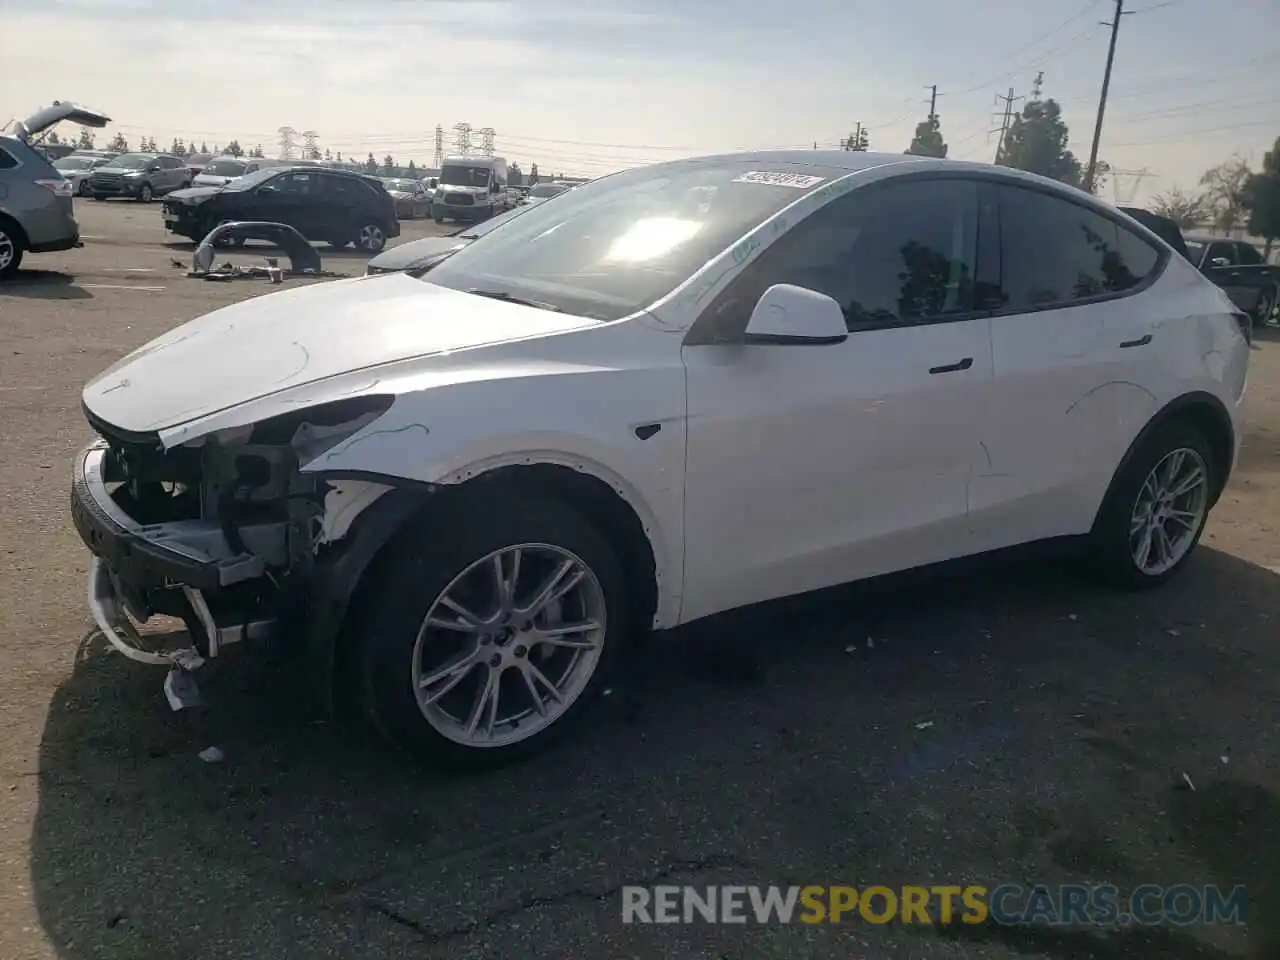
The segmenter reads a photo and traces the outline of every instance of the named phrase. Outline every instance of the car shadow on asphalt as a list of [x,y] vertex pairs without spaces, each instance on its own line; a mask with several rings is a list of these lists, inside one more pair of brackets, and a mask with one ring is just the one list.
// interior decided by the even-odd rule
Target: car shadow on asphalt
[[[31,845],[31,880],[42,925],[63,958],[418,955],[496,932],[522,912],[565,904],[618,932],[618,885],[720,868],[737,872],[713,882],[895,884],[1084,882],[1247,885],[1249,930],[1146,928],[1110,932],[992,925],[933,927],[847,925],[833,930],[825,953],[793,927],[767,935],[794,939],[790,955],[812,957],[861,955],[925,956],[928,944],[965,943],[973,957],[1228,958],[1249,940],[1258,958],[1280,956],[1280,801],[1267,771],[1275,756],[1280,575],[1203,547],[1176,587],[1123,596],[1056,567],[989,564],[963,575],[897,578],[728,615],[643,644],[628,687],[610,691],[592,728],[534,762],[480,776],[446,776],[422,769],[360,728],[317,715],[294,659],[272,652],[233,651],[200,678],[210,709],[173,715],[162,701],[158,674],[88,644],[49,705],[38,770],[39,804]],[[575,843],[614,881],[583,879],[561,860]],[[217,745],[226,759],[204,764],[197,753]],[[630,952],[655,956],[672,947],[654,942]]]
[[92,299],[92,294],[76,284],[75,278],[68,274],[44,270],[19,270],[12,278],[0,281],[0,297],[12,297],[30,299],[59,300],[75,300]]

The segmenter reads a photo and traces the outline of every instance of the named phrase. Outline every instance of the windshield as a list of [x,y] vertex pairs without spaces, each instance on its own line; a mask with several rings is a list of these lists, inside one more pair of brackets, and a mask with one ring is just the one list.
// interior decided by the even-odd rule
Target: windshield
[[546,198],[553,197],[564,192],[568,189],[565,185],[553,183],[548,183],[544,184],[538,184],[531,188],[529,192],[529,196],[537,198]]
[[69,171],[86,170],[91,168],[95,162],[93,159],[85,157],[65,157],[55,162],[54,167],[61,171]]
[[767,160],[745,161],[684,161],[636,169],[606,177],[563,194],[559,203],[533,205],[514,222],[465,247],[431,272],[427,281],[461,291],[481,290],[550,303],[562,311],[603,320],[618,319],[645,308],[665,296],[760,223],[814,189],[848,172],[842,169],[790,164],[769,171]]
[[416,193],[420,185],[417,181],[405,179],[387,179],[383,181],[388,190],[406,193]]
[[446,165],[442,168],[438,183],[453,186],[462,186],[485,187],[489,184],[490,168],[486,167],[463,165]]
[[205,174],[228,177],[238,177],[244,175],[248,165],[246,162],[230,159],[220,159],[209,162],[202,171]]
[[125,154],[113,160],[110,165],[114,167],[126,169],[143,169],[153,163],[155,158],[151,155],[141,154]]

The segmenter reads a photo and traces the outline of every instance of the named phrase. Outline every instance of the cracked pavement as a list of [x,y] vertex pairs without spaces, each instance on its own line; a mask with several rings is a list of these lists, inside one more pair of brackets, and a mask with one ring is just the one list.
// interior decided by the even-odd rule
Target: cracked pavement
[[[1117,595],[1065,570],[1029,564],[989,564],[955,575],[860,587],[722,618],[653,642],[638,656],[632,684],[612,691],[589,731],[533,763],[494,774],[446,777],[417,767],[364,729],[320,717],[285,650],[232,650],[200,677],[210,710],[173,715],[164,703],[157,671],[127,662],[90,641],[83,595],[87,557],[66,516],[69,457],[89,435],[79,411],[79,385],[115,358],[184,319],[271,287],[251,281],[216,284],[184,279],[168,259],[189,260],[189,249],[165,246],[157,206],[82,204],[86,249],[32,259],[23,281],[0,289],[0,406],[9,453],[0,463],[7,504],[0,532],[1,782],[6,788],[0,843],[0,957],[65,960],[203,958],[787,958],[1266,958],[1280,955],[1280,723],[1280,576],[1266,568],[1280,563],[1280,338],[1268,333],[1254,355],[1249,431],[1239,473],[1214,515],[1201,553],[1176,587],[1136,597]],[[927,884],[1069,882],[1248,884],[1248,927],[1073,932],[985,927],[941,930],[849,922],[836,926],[622,925],[623,884]],[[325,267],[359,273],[362,261],[325,255]],[[196,754],[215,744],[226,760],[206,765]]]

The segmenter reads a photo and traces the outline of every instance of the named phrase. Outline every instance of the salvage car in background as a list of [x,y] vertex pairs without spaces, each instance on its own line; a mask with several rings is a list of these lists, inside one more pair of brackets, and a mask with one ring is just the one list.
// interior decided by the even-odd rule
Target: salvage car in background
[[283,223],[298,230],[306,239],[325,241],[338,250],[353,243],[364,252],[379,253],[388,239],[399,235],[400,229],[391,198],[378,178],[350,171],[306,165],[268,168],[236,178],[220,187],[195,187],[177,192],[163,202],[162,214],[166,231],[198,241],[221,223],[236,221],[266,221]]
[[1188,234],[1186,241],[1189,257],[1204,275],[1223,288],[1237,305],[1250,314],[1260,326],[1273,320],[1280,297],[1280,266],[1268,264],[1259,250],[1248,242],[1226,238]]
[[571,190],[574,185],[560,182],[541,182],[532,186],[519,202],[525,205],[535,205]]
[[16,274],[26,252],[53,252],[73,248],[80,243],[80,232],[73,208],[74,183],[53,166],[44,155],[31,146],[31,141],[63,120],[98,129],[109,124],[110,118],[72,104],[57,102],[22,121],[14,123],[9,133],[0,134],[0,280]]
[[107,158],[83,156],[73,154],[55,161],[53,165],[72,185],[72,192],[78,196],[88,196],[90,192],[91,174],[93,170],[110,162]]
[[[328,704],[345,683],[382,730],[438,761],[496,764],[530,754],[582,720],[623,669],[626,647],[648,628],[669,628],[740,606],[1035,541],[1069,543],[1123,588],[1155,587],[1184,569],[1236,460],[1249,352],[1235,308],[1223,293],[1142,226],[1073,187],[1004,167],[876,153],[796,151],[688,159],[614,173],[531,209],[448,256],[420,278],[405,274],[325,282],[233,304],[168,332],[91,380],[81,398],[97,439],[75,458],[71,514],[91,553],[91,610],[104,635],[123,652],[183,675],[233,642],[274,632],[303,644],[309,673]],[[131,618],[183,616],[195,646],[168,655],[141,649]]]
[[268,167],[280,166],[280,161],[258,158],[228,156],[213,157],[193,179],[191,186],[195,187],[208,186],[224,186],[232,180]]
[[191,176],[181,158],[167,154],[135,152],[121,155],[93,171],[90,180],[90,191],[93,199],[101,201],[114,197],[130,198],[148,204],[152,199],[186,188],[190,183]]
[[382,182],[395,203],[396,215],[401,219],[413,219],[429,217],[431,213],[431,194],[422,181],[405,178],[384,178]]

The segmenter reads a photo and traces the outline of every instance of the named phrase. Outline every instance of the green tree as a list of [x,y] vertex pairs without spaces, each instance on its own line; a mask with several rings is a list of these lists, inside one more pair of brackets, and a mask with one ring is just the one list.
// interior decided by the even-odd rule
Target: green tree
[[324,152],[324,159],[327,161],[332,161],[333,158],[330,150],[327,148]]
[[1153,199],[1151,207],[1153,212],[1174,221],[1181,229],[1188,229],[1198,226],[1206,217],[1206,202],[1202,195],[1189,193],[1176,186],[1166,192],[1156,195]]
[[417,169],[413,160],[410,160],[407,166],[407,176],[411,179],[417,179]]
[[92,150],[95,146],[95,138],[92,130],[87,127],[81,127],[76,145],[76,149],[87,150]]
[[1265,255],[1269,258],[1274,241],[1280,237],[1280,137],[1276,138],[1272,150],[1264,155],[1261,172],[1251,175],[1245,184],[1243,201],[1249,216],[1247,227],[1252,234],[1263,237],[1266,243]]
[[1245,219],[1245,207],[1244,196],[1245,186],[1251,176],[1251,172],[1245,160],[1236,154],[1226,161],[1206,171],[1200,179],[1200,184],[1204,189],[1214,227],[1228,234]]
[[258,143],[249,154],[253,158],[260,159],[265,157],[262,145]]
[[57,146],[61,144],[61,141],[56,132],[57,131],[50,131],[45,139],[45,143],[49,146]]
[[1014,116],[1001,145],[996,163],[1052,178],[1074,186],[1080,186],[1082,173],[1080,162],[1068,148],[1069,130],[1062,118],[1060,105],[1053,99],[1040,99],[1037,93],[1027,102],[1022,111]]
[[516,162],[512,162],[508,168],[508,184],[515,186],[523,185],[521,167]]
[[532,162],[529,173],[526,178],[528,185],[532,186],[537,184],[539,180],[538,164]]
[[947,158],[948,148],[941,134],[939,116],[933,114],[917,125],[913,139],[905,154],[910,155],[940,158]]
[[129,152],[130,148],[129,144],[123,133],[117,132],[108,145],[108,149],[120,153],[125,153]]
[[228,155],[235,157],[240,157],[244,155],[244,150],[237,139],[232,139],[223,150]]
[[395,165],[393,156],[389,154],[384,157],[382,167],[385,176],[391,177],[395,175]]
[[210,152],[207,142],[203,141],[202,140],[199,152],[203,154],[209,154]]

